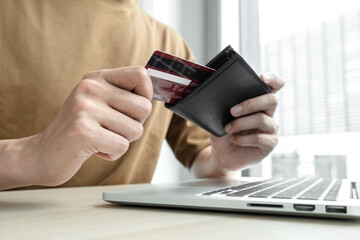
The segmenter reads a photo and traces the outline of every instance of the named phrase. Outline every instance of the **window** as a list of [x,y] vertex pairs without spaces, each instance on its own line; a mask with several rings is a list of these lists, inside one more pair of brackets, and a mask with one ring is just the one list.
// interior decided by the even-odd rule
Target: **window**
[[[221,47],[231,43],[258,73],[269,71],[278,73],[284,78],[286,85],[278,95],[279,99],[279,104],[276,116],[276,120],[280,127],[280,133],[279,144],[272,154],[263,161],[261,172],[263,176],[305,176],[353,178],[360,178],[358,171],[360,167],[360,154],[357,150],[360,137],[360,1],[354,0],[336,0],[332,1],[320,0],[257,0],[232,0],[230,1],[221,1]],[[237,27],[235,21],[239,21],[239,30],[233,29]],[[240,37],[236,38],[237,33]]]
[[360,14],[360,2],[352,0],[331,1],[315,0],[290,1],[280,0],[259,0],[260,38],[262,71],[269,71],[276,72],[283,76],[287,86],[279,94],[279,105],[276,117],[280,128],[280,141],[278,146],[271,157],[264,162],[263,173],[269,176],[278,176],[285,175],[290,172],[298,176],[341,177],[359,178],[356,170],[360,169],[359,159],[360,155],[357,151],[357,143],[360,138]]

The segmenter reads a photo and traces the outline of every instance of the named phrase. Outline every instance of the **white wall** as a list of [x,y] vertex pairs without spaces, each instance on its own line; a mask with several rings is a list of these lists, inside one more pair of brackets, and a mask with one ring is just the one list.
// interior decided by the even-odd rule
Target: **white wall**
[[[180,33],[188,44],[194,53],[198,63],[204,64],[210,59],[206,51],[208,44],[206,37],[208,31],[207,24],[205,21],[206,7],[212,1],[200,0],[138,0],[139,3],[146,12],[158,20],[170,26]],[[217,49],[214,49],[215,52]]]

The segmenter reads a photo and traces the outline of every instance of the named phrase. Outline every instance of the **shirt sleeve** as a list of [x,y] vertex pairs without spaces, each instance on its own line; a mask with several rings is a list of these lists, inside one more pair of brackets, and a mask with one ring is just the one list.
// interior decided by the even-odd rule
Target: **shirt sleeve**
[[206,147],[210,145],[210,135],[204,130],[192,123],[174,114],[171,121],[166,137],[167,141],[174,153],[177,158],[185,167],[190,168],[194,160],[199,152]]

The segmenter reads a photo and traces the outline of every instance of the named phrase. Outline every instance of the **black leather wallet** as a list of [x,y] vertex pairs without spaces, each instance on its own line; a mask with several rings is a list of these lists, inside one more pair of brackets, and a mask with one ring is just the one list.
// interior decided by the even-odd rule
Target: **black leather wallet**
[[170,104],[166,103],[165,106],[180,116],[192,122],[218,137],[225,135],[226,133],[224,129],[225,125],[235,119],[230,113],[230,108],[248,99],[272,92],[264,82],[263,82],[239,54],[233,50],[229,45],[210,61],[206,66],[216,70],[213,74],[203,81],[200,85],[187,95],[174,104]]

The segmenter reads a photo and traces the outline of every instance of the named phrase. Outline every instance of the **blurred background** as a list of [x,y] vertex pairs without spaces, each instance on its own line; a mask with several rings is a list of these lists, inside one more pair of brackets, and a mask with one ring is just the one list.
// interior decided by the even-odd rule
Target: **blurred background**
[[[258,74],[268,71],[278,73],[284,78],[286,85],[278,95],[279,105],[275,118],[280,128],[279,143],[271,155],[261,162],[247,170],[241,171],[235,176],[294,177],[327,177],[360,179],[360,152],[357,148],[360,142],[360,0],[294,0],[290,1],[282,0],[139,0],[140,5],[150,15],[177,30],[185,39],[195,54],[198,63],[205,64],[221,50],[229,44],[242,55]],[[166,143],[164,143],[159,163],[152,182],[167,182],[194,178],[191,174],[178,163]]]

